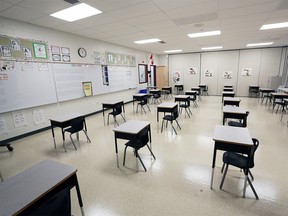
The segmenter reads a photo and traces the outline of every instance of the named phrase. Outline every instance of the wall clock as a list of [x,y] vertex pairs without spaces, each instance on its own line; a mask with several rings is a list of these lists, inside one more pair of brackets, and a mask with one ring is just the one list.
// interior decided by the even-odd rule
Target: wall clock
[[83,58],[86,57],[87,53],[87,51],[83,48],[79,48],[78,51],[79,56]]

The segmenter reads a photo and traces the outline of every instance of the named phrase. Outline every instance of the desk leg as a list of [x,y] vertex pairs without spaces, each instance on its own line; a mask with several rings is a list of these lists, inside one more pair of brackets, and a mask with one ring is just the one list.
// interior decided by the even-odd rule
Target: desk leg
[[223,112],[223,122],[222,122],[224,126],[225,124],[225,114]]
[[119,167],[119,163],[118,154],[118,150],[117,139],[115,135],[115,147],[116,155],[117,167]]
[[214,171],[215,167],[216,155],[217,150],[215,144],[216,146],[216,142],[214,145],[214,149],[212,163],[212,171],[211,176],[210,189],[213,189],[213,185]]
[[104,123],[104,127],[105,125],[105,112],[104,114],[105,110],[104,112],[104,107],[102,107],[102,112]]
[[81,194],[79,185],[76,173],[73,175],[73,176],[75,184],[77,195],[79,204],[81,211],[82,216],[86,215],[84,214],[83,203]]
[[54,146],[56,150],[56,143],[54,131],[54,127],[51,123],[52,138],[53,136]]

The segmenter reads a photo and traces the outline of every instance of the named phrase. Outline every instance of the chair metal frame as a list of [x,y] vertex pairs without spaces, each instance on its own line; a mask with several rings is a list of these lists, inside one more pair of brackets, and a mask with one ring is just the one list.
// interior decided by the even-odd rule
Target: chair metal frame
[[125,123],[126,121],[123,115],[122,114],[123,110],[122,112],[122,101],[121,103],[117,103],[113,109],[113,111],[108,114],[107,121],[107,125],[109,125],[109,116],[112,115],[114,119],[114,123],[116,123],[119,127],[118,121],[117,123],[116,117],[117,115],[121,115],[121,116]]
[[177,125],[180,129],[181,131],[181,128],[177,120],[178,116],[179,116],[178,107],[176,106],[173,111],[170,115],[165,115],[162,120],[161,133],[163,132],[164,121],[166,121],[166,129],[168,125],[168,121],[169,121],[171,122],[172,130],[173,133],[173,129],[176,135],[177,135],[176,129],[175,129],[173,125],[173,121],[174,121],[178,124]]

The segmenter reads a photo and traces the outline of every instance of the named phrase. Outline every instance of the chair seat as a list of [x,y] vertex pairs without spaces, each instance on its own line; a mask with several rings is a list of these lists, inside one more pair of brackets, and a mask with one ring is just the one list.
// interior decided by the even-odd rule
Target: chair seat
[[243,169],[247,167],[247,157],[237,153],[233,152],[225,152],[223,155],[223,162],[231,165],[236,166]]
[[163,117],[163,120],[171,121],[175,120],[174,116],[170,115],[167,115]]

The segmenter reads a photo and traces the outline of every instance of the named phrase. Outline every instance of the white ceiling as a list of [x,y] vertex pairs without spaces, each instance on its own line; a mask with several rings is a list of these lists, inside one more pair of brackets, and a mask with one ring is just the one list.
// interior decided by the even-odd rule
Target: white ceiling
[[[200,52],[202,47],[222,45],[224,50],[246,48],[247,43],[267,42],[274,41],[273,46],[288,46],[288,28],[284,29],[259,31],[260,27],[264,24],[268,24],[278,22],[288,22],[288,0],[80,0],[104,12],[102,14],[70,23],[48,16],[52,13],[71,6],[72,5],[62,0],[0,0],[0,16],[5,17],[71,33],[123,46],[158,54],[163,54],[163,51],[168,50],[181,49],[185,52]],[[222,35],[202,38],[189,38],[186,34],[202,31],[212,31],[221,29]],[[158,38],[165,42],[164,44],[160,43],[147,44],[139,45],[132,42],[136,40],[149,39],[151,38]]]

